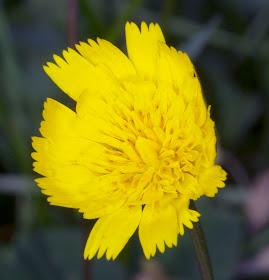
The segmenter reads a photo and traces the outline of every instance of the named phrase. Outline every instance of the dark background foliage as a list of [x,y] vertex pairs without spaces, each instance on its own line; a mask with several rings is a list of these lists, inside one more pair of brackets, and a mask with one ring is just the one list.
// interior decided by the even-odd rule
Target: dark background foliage
[[[42,116],[43,101],[49,96],[74,108],[74,102],[62,93],[45,74],[41,66],[51,60],[53,52],[61,56],[61,51],[74,41],[84,41],[88,38],[100,37],[109,40],[125,51],[124,26],[127,20],[139,23],[143,20],[147,22],[158,22],[164,31],[167,43],[188,53],[194,63],[201,81],[207,102],[212,105],[212,115],[216,123],[218,138],[218,161],[229,173],[226,187],[214,199],[201,198],[196,206],[202,214],[201,220],[208,244],[215,275],[217,280],[238,279],[269,279],[269,127],[269,38],[268,34],[269,18],[269,0],[181,0],[82,0],[78,1],[20,0],[1,0],[0,6],[0,196],[0,279],[85,279],[102,280],[111,279],[160,280],[199,279],[199,272],[188,232],[178,240],[178,247],[166,250],[165,254],[158,254],[152,261],[145,261],[137,236],[131,240],[116,261],[96,260],[84,262],[82,257],[85,241],[92,225],[90,221],[82,221],[81,215],[70,209],[50,206],[33,181],[38,176],[32,172],[31,145],[31,136],[39,134],[38,129]],[[70,16],[75,11],[70,2],[78,3],[78,21],[71,21]],[[77,38],[70,37],[70,26],[77,27]]]

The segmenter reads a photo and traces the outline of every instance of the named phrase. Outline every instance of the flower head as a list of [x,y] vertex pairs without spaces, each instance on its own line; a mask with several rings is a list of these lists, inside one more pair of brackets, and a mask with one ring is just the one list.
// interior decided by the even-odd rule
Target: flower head
[[61,89],[77,102],[75,112],[51,98],[45,102],[40,131],[43,137],[33,137],[33,146],[36,151],[31,155],[35,159],[34,170],[45,177],[36,180],[51,204],[66,207],[77,208],[88,219],[99,218],[91,232],[85,250],[85,258],[101,257],[106,253],[107,259],[115,259],[137,228],[141,244],[146,257],[154,256],[157,248],[164,253],[165,243],[169,248],[177,244],[177,236],[185,234],[183,225],[192,228],[192,222],[198,221],[199,213],[189,209],[190,198],[195,200],[204,195],[213,197],[224,184],[226,173],[220,166],[214,164],[216,156],[216,138],[214,124],[210,117],[210,109],[204,101],[199,80],[192,64],[187,55],[167,46],[161,30],[158,24],[147,25],[143,22],[140,29],[133,23],[126,23],[126,36],[128,57],[108,41],[97,39],[97,43],[91,40],[76,46],[78,52],[71,49],[63,52],[64,59],[54,55],[55,64],[49,63],[43,69]]

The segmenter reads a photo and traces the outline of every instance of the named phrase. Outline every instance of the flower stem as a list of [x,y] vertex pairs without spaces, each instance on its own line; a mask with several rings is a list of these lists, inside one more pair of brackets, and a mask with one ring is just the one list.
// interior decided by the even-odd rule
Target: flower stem
[[[200,222],[195,222],[194,225],[193,229],[189,230],[194,248],[196,253],[196,256],[198,261],[201,277],[202,280],[213,280],[213,274],[209,255],[203,231]],[[195,210],[196,210],[196,207],[193,201],[191,199],[190,204],[190,209]]]

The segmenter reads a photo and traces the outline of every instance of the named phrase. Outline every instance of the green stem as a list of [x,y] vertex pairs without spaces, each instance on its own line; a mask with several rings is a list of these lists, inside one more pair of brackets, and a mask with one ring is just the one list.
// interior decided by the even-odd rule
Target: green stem
[[[213,280],[213,274],[209,255],[203,231],[200,222],[196,222],[198,223],[194,223],[194,225],[193,229],[189,230],[194,248],[196,253],[197,260],[198,260],[201,277],[201,279],[206,280]],[[196,210],[196,207],[193,201],[191,199],[190,205],[190,209],[195,210]]]

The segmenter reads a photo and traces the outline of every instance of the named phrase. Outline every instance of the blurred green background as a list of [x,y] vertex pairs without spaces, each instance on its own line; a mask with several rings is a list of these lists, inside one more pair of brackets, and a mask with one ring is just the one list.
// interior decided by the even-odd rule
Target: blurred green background
[[[43,71],[42,66],[51,60],[54,53],[61,55],[62,50],[75,41],[84,41],[88,38],[100,37],[109,40],[125,51],[124,25],[127,20],[137,22],[157,22],[161,25],[168,44],[187,52],[197,69],[208,104],[212,104],[212,116],[216,123],[218,138],[218,161],[229,174],[226,188],[220,190],[215,199],[201,198],[197,203],[209,248],[216,280],[243,279],[269,279],[269,103],[269,0],[181,0],[82,0],[78,1],[20,0],[1,0],[0,6],[0,201],[0,279],[44,279],[59,280],[63,279],[120,280],[126,279],[141,280],[186,280],[199,279],[199,271],[188,232],[179,239],[177,248],[167,250],[150,261],[145,261],[136,233],[116,261],[96,260],[83,262],[83,249],[93,222],[82,220],[82,216],[74,210],[50,206],[33,181],[39,175],[32,173],[31,136],[39,135],[38,129],[42,116],[43,103],[47,97],[51,97],[74,108],[74,102],[64,95]],[[77,4],[77,38],[70,37],[70,15],[75,14],[76,10],[71,2]]]

